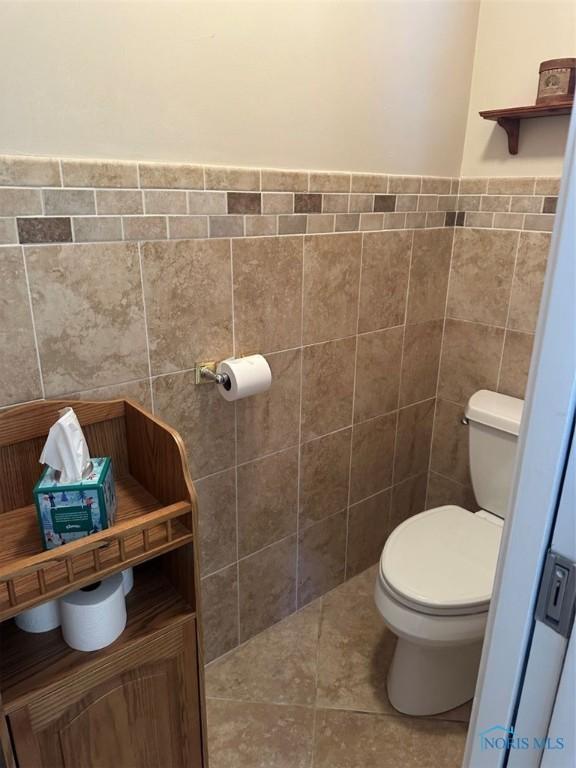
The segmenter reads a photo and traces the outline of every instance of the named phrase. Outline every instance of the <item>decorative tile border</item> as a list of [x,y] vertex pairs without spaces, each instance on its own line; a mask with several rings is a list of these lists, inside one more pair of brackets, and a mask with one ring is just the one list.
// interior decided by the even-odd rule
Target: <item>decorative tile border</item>
[[561,179],[549,177],[520,177],[518,178],[462,178],[460,182],[460,192],[457,205],[457,216],[449,218],[457,226],[542,231],[552,231]]
[[243,168],[162,163],[102,161],[0,156],[0,244],[20,244],[241,237],[462,226],[548,231],[552,229],[559,184],[558,178],[457,178]]

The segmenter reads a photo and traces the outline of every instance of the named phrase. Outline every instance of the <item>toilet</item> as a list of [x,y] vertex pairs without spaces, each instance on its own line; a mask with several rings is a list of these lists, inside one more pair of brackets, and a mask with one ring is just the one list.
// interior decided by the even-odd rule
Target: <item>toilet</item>
[[390,702],[400,712],[412,715],[429,715],[448,711],[473,698],[504,521],[507,513],[523,406],[522,400],[482,389],[471,397],[466,407],[462,429],[469,428],[469,449],[472,484],[480,510],[474,511],[453,505],[440,506],[413,516],[402,523],[388,537],[382,553],[375,589],[375,601],[385,623],[398,639],[386,682]]

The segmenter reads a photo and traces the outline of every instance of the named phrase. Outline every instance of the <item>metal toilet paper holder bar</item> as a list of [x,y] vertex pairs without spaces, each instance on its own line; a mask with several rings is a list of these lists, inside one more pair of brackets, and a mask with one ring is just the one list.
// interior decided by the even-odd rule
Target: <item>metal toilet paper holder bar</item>
[[227,374],[222,374],[217,372],[217,363],[213,361],[207,362],[197,362],[195,368],[195,384],[204,384],[215,383],[222,386],[229,391],[231,385],[230,380]]

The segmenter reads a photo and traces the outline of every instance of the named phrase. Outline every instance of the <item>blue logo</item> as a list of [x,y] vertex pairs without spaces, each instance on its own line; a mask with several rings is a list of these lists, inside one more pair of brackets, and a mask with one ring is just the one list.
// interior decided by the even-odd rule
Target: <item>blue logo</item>
[[527,750],[532,749],[539,750],[563,750],[565,747],[565,739],[562,737],[553,738],[548,736],[540,738],[536,737],[521,736],[515,735],[514,727],[507,727],[500,725],[495,725],[479,733],[481,750],[497,750],[501,751],[508,750]]

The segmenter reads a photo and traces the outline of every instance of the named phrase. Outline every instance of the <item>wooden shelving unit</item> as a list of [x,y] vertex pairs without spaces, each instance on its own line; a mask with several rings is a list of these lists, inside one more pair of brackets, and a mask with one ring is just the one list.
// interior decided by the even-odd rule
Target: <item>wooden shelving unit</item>
[[520,126],[521,120],[527,119],[568,115],[572,112],[573,101],[549,105],[537,105],[490,110],[481,111],[479,114],[485,119],[495,121],[506,131],[508,138],[508,145],[509,153],[515,155],[518,153]]
[[[135,404],[121,400],[101,403],[42,401],[0,413],[0,691],[0,760],[9,768],[68,768],[106,763],[119,768],[154,768],[161,764],[194,768],[207,768],[202,653],[198,593],[199,575],[195,544],[197,503],[181,439],[175,431]],[[60,408],[72,405],[85,433],[92,456],[111,456],[118,500],[116,524],[108,529],[49,551],[43,550],[31,491],[42,470],[37,460],[50,427],[56,421]],[[24,610],[77,589],[135,565],[135,587],[127,599],[128,624],[118,640],[103,650],[88,654],[76,651],[64,644],[60,629],[37,635],[21,632],[9,618]]]
[[163,574],[161,569],[151,564],[138,569],[133,590],[127,597],[128,623],[122,635],[111,645],[99,651],[85,653],[74,650],[65,643],[59,629],[40,634],[22,633],[12,621],[3,625],[0,634],[0,688],[5,712],[9,714],[28,703],[40,690],[56,685],[71,674],[86,674],[111,659],[125,648],[145,642],[150,635],[187,620],[193,611]]

